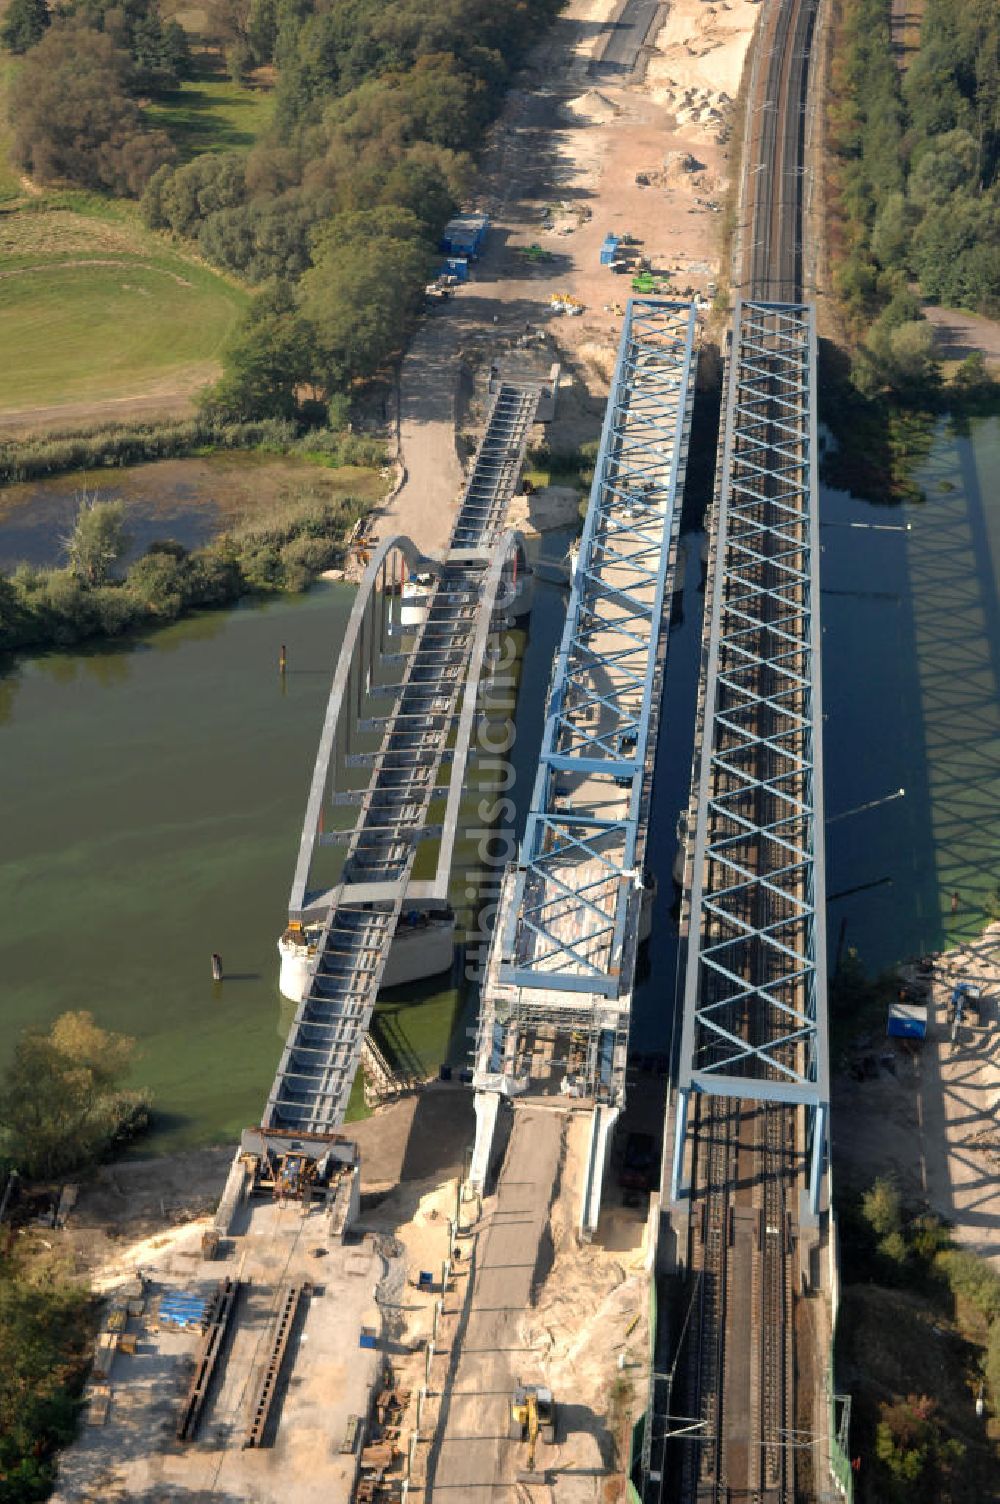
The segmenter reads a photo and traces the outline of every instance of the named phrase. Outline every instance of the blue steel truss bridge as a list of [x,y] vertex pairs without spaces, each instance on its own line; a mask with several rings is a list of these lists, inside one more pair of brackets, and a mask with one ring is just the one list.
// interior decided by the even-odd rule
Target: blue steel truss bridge
[[[718,499],[712,535],[682,926],[687,960],[682,972],[679,1052],[672,1087],[673,1134],[669,1207],[675,1236],[688,1244],[679,1257],[691,1276],[690,1317],[662,1407],[691,1418],[686,1428],[660,1417],[666,1464],[675,1498],[694,1502],[756,1497],[764,1504],[790,1504],[796,1496],[797,1427],[796,1296],[818,1243],[829,1091],[827,1039],[814,311],[810,306],[747,300],[737,304],[728,367]],[[804,1392],[812,1393],[812,1375],[802,1374]]]
[[624,1103],[626,1058],[637,948],[648,928],[655,883],[644,862],[694,385],[695,308],[689,303],[635,299],[626,312],[563,636],[554,663],[536,782],[518,861],[505,872],[483,987],[474,1074],[478,1128],[471,1179],[483,1182],[501,1098],[535,1092],[594,1105],[589,1168],[579,1220],[585,1233],[595,1228],[611,1131]]

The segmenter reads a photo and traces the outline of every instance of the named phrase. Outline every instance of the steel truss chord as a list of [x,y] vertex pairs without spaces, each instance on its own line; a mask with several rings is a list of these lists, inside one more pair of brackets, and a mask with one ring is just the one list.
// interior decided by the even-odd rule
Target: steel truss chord
[[534,988],[618,999],[628,1010],[642,894],[647,805],[657,730],[673,572],[693,396],[695,313],[692,304],[636,299],[627,308],[564,631],[554,666],[538,772],[511,900],[498,924],[499,980],[531,998]]
[[808,305],[744,301],[737,305],[728,373],[721,486],[708,630],[697,822],[691,867],[690,928],[684,989],[673,1194],[679,1194],[687,1103],[692,1090],[752,1100],[797,1102],[807,1107],[812,1151],[811,1200],[817,1208],[829,1092],[827,1032],[816,447],[816,344],[814,310]]

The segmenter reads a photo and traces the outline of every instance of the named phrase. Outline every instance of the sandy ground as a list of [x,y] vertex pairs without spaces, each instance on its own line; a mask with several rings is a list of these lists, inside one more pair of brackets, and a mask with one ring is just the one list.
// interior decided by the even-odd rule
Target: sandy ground
[[647,1346],[646,1197],[629,1197],[635,1206],[614,1206],[620,1195],[611,1175],[606,1213],[593,1244],[580,1245],[576,1225],[588,1141],[589,1113],[569,1114],[541,1105],[520,1102],[513,1111],[509,1142],[496,1194],[487,1198],[477,1234],[473,1285],[455,1337],[451,1374],[440,1408],[438,1439],[432,1448],[430,1498],[456,1497],[473,1504],[510,1493],[526,1463],[526,1447],[508,1436],[508,1400],[516,1379],[551,1388],[558,1410],[556,1445],[540,1444],[537,1464],[549,1481],[531,1493],[564,1504],[591,1504],[617,1495],[629,1420],[641,1408]]
[[1000,321],[990,319],[961,310],[943,308],[930,304],[923,304],[923,312],[934,328],[937,353],[944,359],[961,360],[976,349],[982,351],[988,363],[995,371],[1000,363]]
[[[495,358],[515,358],[526,329],[542,332],[542,354],[562,367],[557,414],[546,434],[552,449],[569,448],[598,435],[631,276],[616,275],[598,263],[601,243],[609,232],[632,235],[671,293],[704,295],[722,279],[719,266],[721,211],[730,171],[729,124],[746,52],[760,6],[738,0],[730,6],[697,0],[675,0],[657,37],[642,82],[597,80],[589,71],[615,7],[610,0],[572,0],[540,47],[487,142],[473,203],[491,215],[492,235],[471,279],[450,302],[430,312],[400,375],[400,457],[407,479],[379,525],[380,537],[397,528],[431,553],[444,548],[461,489],[451,423],[461,382],[481,391],[481,374]],[[556,313],[550,300],[565,294],[583,308],[577,316]],[[469,416],[470,438],[486,408],[481,399]],[[534,245],[549,259],[530,261],[523,253]]]
[[[1000,1198],[996,1193],[1000,1151],[1000,924],[993,924],[979,941],[946,953],[937,963],[930,992],[928,1037],[922,1046],[907,1047],[878,1033],[858,1041],[854,1057],[874,1054],[882,1059],[877,1078],[857,1081],[842,1070],[835,1076],[832,1116],[834,1166],[854,1183],[865,1186],[877,1175],[893,1175],[909,1200],[924,1203],[954,1226],[955,1239],[982,1254],[1000,1271]],[[956,981],[978,982],[984,994],[980,1024],[966,1021],[952,1043],[948,1002]]]

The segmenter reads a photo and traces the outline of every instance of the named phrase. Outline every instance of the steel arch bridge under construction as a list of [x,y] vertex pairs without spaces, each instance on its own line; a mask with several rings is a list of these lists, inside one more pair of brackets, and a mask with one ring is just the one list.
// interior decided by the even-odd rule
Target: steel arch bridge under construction
[[[449,547],[441,561],[422,556],[409,539],[398,535],[381,542],[366,568],[342,643],[320,739],[289,904],[289,928],[282,938],[283,988],[298,1004],[261,1122],[261,1134],[283,1152],[291,1145],[318,1154],[344,1121],[380,986],[407,901],[446,911],[450,871],[473,728],[496,660],[491,643],[527,584],[522,541],[504,526],[541,392],[539,382],[502,381],[491,404],[484,436],[461,500]],[[441,842],[434,878],[413,881],[418,843],[429,837]]]

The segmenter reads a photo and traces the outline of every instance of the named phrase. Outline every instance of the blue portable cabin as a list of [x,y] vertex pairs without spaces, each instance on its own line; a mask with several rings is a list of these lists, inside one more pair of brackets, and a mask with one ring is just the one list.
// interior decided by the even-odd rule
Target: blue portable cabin
[[924,1040],[927,1033],[927,1005],[901,1001],[889,1004],[887,1031],[888,1036]]
[[609,233],[603,241],[600,251],[600,265],[605,266],[611,266],[615,262],[620,242],[619,238]]
[[441,249],[448,255],[475,260],[481,254],[489,228],[489,220],[487,215],[479,213],[462,213],[453,217],[446,225],[441,240]]
[[440,270],[439,276],[446,277],[450,276],[460,283],[466,283],[469,279],[469,262],[465,257],[447,256]]

